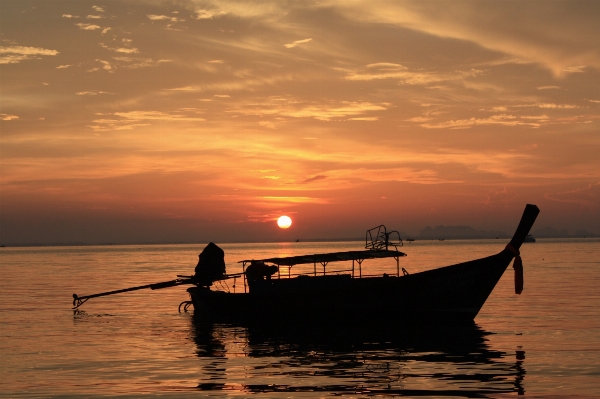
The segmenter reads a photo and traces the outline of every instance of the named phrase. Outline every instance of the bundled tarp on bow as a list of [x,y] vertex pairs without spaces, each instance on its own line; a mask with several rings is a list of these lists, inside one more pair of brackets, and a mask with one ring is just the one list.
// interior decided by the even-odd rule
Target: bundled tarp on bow
[[201,286],[210,286],[214,281],[222,279],[226,277],[226,268],[224,258],[224,251],[218,246],[212,242],[210,242],[199,255],[199,261],[195,269],[194,281]]

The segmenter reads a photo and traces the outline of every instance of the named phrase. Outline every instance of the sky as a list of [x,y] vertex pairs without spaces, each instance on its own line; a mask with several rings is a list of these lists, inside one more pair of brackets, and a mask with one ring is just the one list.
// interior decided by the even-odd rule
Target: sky
[[[513,232],[527,202],[542,209],[535,227],[600,232],[600,5],[598,1],[396,1],[376,0],[312,1],[38,0],[0,0],[0,244],[276,241],[315,238],[363,237],[366,229],[380,225],[414,235],[426,226],[470,226],[476,229]],[[278,229],[276,219],[283,214],[293,218],[290,229]]]

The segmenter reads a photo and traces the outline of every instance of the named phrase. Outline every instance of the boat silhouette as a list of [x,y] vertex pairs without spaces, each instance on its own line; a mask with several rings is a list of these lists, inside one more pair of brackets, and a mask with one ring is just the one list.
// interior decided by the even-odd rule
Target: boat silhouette
[[[244,292],[228,292],[211,289],[210,284],[194,286],[188,289],[192,301],[185,305],[193,304],[196,317],[219,321],[287,319],[317,323],[324,320],[352,320],[364,323],[379,321],[390,323],[402,323],[406,320],[429,321],[469,321],[475,318],[511,261],[515,258],[515,291],[520,294],[522,287],[522,269],[519,249],[529,232],[539,212],[538,206],[527,205],[514,236],[507,246],[498,253],[484,258],[412,274],[400,273],[399,258],[405,256],[389,238],[398,232],[388,232],[383,225],[367,231],[367,250],[241,261],[244,270],[236,276],[244,278]],[[364,259],[395,258],[397,265],[397,275],[362,276],[360,266]],[[294,264],[314,264],[314,274],[295,276],[280,274],[281,266],[287,266],[288,272]],[[327,274],[324,266],[333,261],[352,261],[352,268],[347,273]],[[323,265],[323,274],[317,272],[317,265]],[[202,274],[200,262],[195,275]]]

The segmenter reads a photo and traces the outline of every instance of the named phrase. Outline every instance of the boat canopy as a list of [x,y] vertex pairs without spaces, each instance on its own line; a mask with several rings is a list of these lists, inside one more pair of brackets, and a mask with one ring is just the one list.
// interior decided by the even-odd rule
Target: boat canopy
[[343,261],[357,261],[361,264],[364,259],[387,258],[397,258],[405,256],[407,255],[405,253],[395,250],[361,250],[357,251],[349,251],[297,256],[268,258],[266,259],[256,259],[239,261],[238,263],[248,264],[254,261],[260,261],[274,264],[278,266],[286,266],[291,267],[298,264],[314,264],[318,263],[322,264],[326,264],[330,262]]

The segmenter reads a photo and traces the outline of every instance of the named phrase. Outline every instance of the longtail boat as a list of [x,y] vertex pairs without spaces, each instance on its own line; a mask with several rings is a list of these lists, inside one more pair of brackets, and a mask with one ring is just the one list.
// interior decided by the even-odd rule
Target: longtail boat
[[[198,284],[188,289],[197,317],[223,321],[263,319],[338,320],[366,322],[370,321],[433,320],[466,321],[474,319],[512,260],[515,259],[515,293],[520,294],[523,288],[523,271],[519,250],[540,211],[536,205],[527,205],[513,238],[499,253],[480,259],[411,274],[400,272],[399,259],[407,254],[397,250],[390,238],[393,232],[387,232],[383,226],[367,231],[367,245],[365,250],[274,258],[243,260],[244,292],[234,293],[211,289],[209,284]],[[362,276],[360,268],[362,261],[376,258],[395,258],[397,267],[397,275]],[[314,273],[291,277],[280,274],[280,268],[285,265],[288,271],[295,264],[314,264]],[[325,274],[325,264],[342,261],[352,261],[352,269],[347,273]],[[202,270],[197,266],[196,275],[201,274]]]
[[[338,320],[363,323],[379,321],[396,323],[404,320],[431,321],[473,321],[512,260],[514,260],[515,280],[515,293],[520,294],[523,288],[523,269],[519,250],[540,212],[537,206],[528,203],[512,239],[499,253],[483,258],[411,274],[400,267],[400,258],[407,255],[397,249],[402,243],[398,232],[388,230],[382,225],[367,231],[364,250],[245,260],[240,261],[242,268],[240,273],[226,274],[223,250],[213,243],[209,243],[199,256],[199,261],[193,276],[180,276],[174,280],[85,296],[72,295],[74,310],[92,298],[148,288],[159,289],[187,284],[193,286],[187,289],[191,300],[182,302],[180,308],[186,310],[193,305],[195,316],[209,321],[298,320],[313,322]],[[396,273],[364,276],[362,272],[362,263],[365,259],[393,258],[396,262]],[[216,289],[213,283],[234,278],[243,278],[243,293]],[[291,267],[300,264],[313,264],[313,273],[291,276]],[[351,262],[351,268],[328,273],[325,266],[332,262]],[[282,267],[289,273],[282,273]]]

